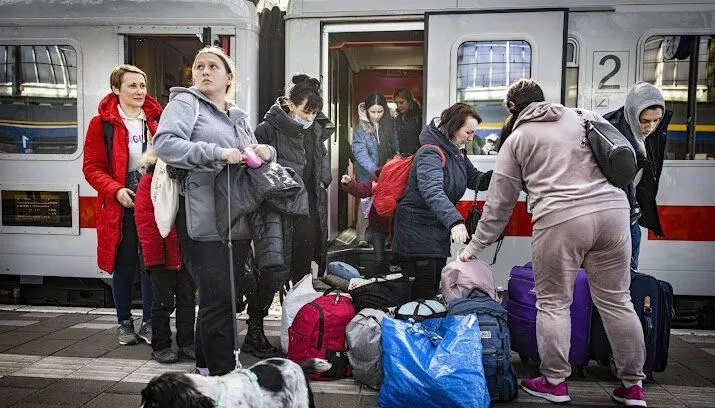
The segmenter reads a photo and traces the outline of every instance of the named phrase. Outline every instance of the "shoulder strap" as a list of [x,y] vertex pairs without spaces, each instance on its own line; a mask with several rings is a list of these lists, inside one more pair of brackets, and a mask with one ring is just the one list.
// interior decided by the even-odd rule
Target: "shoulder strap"
[[114,126],[108,121],[102,120],[103,133],[105,144],[107,150],[107,154],[110,172],[111,175],[112,167],[112,153],[114,134]]
[[426,145],[422,145],[418,151],[421,150],[426,147],[432,147],[436,149],[440,155],[441,159],[441,164],[442,168],[446,168],[446,157],[443,151],[438,145],[430,144],[424,144]]
[[192,130],[194,126],[195,126],[199,116],[200,108],[200,103],[199,98],[194,96],[195,104],[195,112],[194,119],[192,127]]

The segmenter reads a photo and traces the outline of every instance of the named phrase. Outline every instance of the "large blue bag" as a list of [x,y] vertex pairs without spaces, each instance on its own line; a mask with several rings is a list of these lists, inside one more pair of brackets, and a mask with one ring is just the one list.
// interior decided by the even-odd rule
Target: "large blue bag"
[[385,317],[382,326],[383,367],[384,381],[378,397],[378,403],[381,407],[398,408],[457,407],[486,408],[490,406],[491,399],[487,387],[482,364],[482,347],[478,321],[475,315],[467,316],[450,316],[438,319],[429,319],[419,323],[407,322]]

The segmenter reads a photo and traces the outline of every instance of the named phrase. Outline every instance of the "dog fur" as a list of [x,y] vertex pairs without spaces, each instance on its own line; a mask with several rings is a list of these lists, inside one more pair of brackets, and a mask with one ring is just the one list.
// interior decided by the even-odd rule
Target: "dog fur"
[[225,392],[223,399],[225,407],[302,408],[313,408],[314,404],[307,374],[327,371],[331,366],[330,362],[320,359],[309,360],[300,365],[290,360],[279,358],[272,358],[258,362],[248,369],[257,376],[262,395],[258,395],[255,386],[246,374],[232,373],[219,377],[207,377],[196,374],[182,373],[166,373],[152,379],[142,392],[142,408],[215,408],[221,393]]

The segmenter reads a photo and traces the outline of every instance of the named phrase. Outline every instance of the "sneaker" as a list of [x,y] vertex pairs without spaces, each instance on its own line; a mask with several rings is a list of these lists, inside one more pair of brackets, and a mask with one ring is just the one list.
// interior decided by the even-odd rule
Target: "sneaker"
[[526,392],[534,396],[546,399],[548,401],[555,403],[564,403],[570,401],[567,382],[564,381],[558,385],[551,385],[544,376],[538,377],[539,378],[521,380],[521,388]]
[[155,351],[152,352],[151,357],[153,359],[160,363],[165,364],[169,364],[178,362],[179,358],[177,352],[170,348],[166,348],[161,350]]
[[140,325],[140,329],[137,333],[137,336],[143,340],[148,344],[151,344],[152,334],[152,327],[150,323],[144,322]]
[[196,360],[196,356],[195,347],[192,343],[192,345],[181,347],[179,347],[178,351],[178,355],[186,357],[192,360]]
[[121,321],[117,330],[117,338],[120,345],[133,345],[138,343],[138,339],[133,326],[133,322],[130,318],[130,320]]
[[634,406],[647,407],[645,399],[644,391],[642,387],[638,385],[634,385],[628,388],[627,388],[622,384],[612,392],[612,399],[627,406]]

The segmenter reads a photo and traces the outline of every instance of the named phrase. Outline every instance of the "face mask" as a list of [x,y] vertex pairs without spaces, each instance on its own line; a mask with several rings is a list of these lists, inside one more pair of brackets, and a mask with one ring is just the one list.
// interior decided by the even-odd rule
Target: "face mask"
[[310,121],[304,120],[296,115],[296,116],[293,117],[294,121],[303,126],[303,129],[308,129],[313,123],[313,121]]

